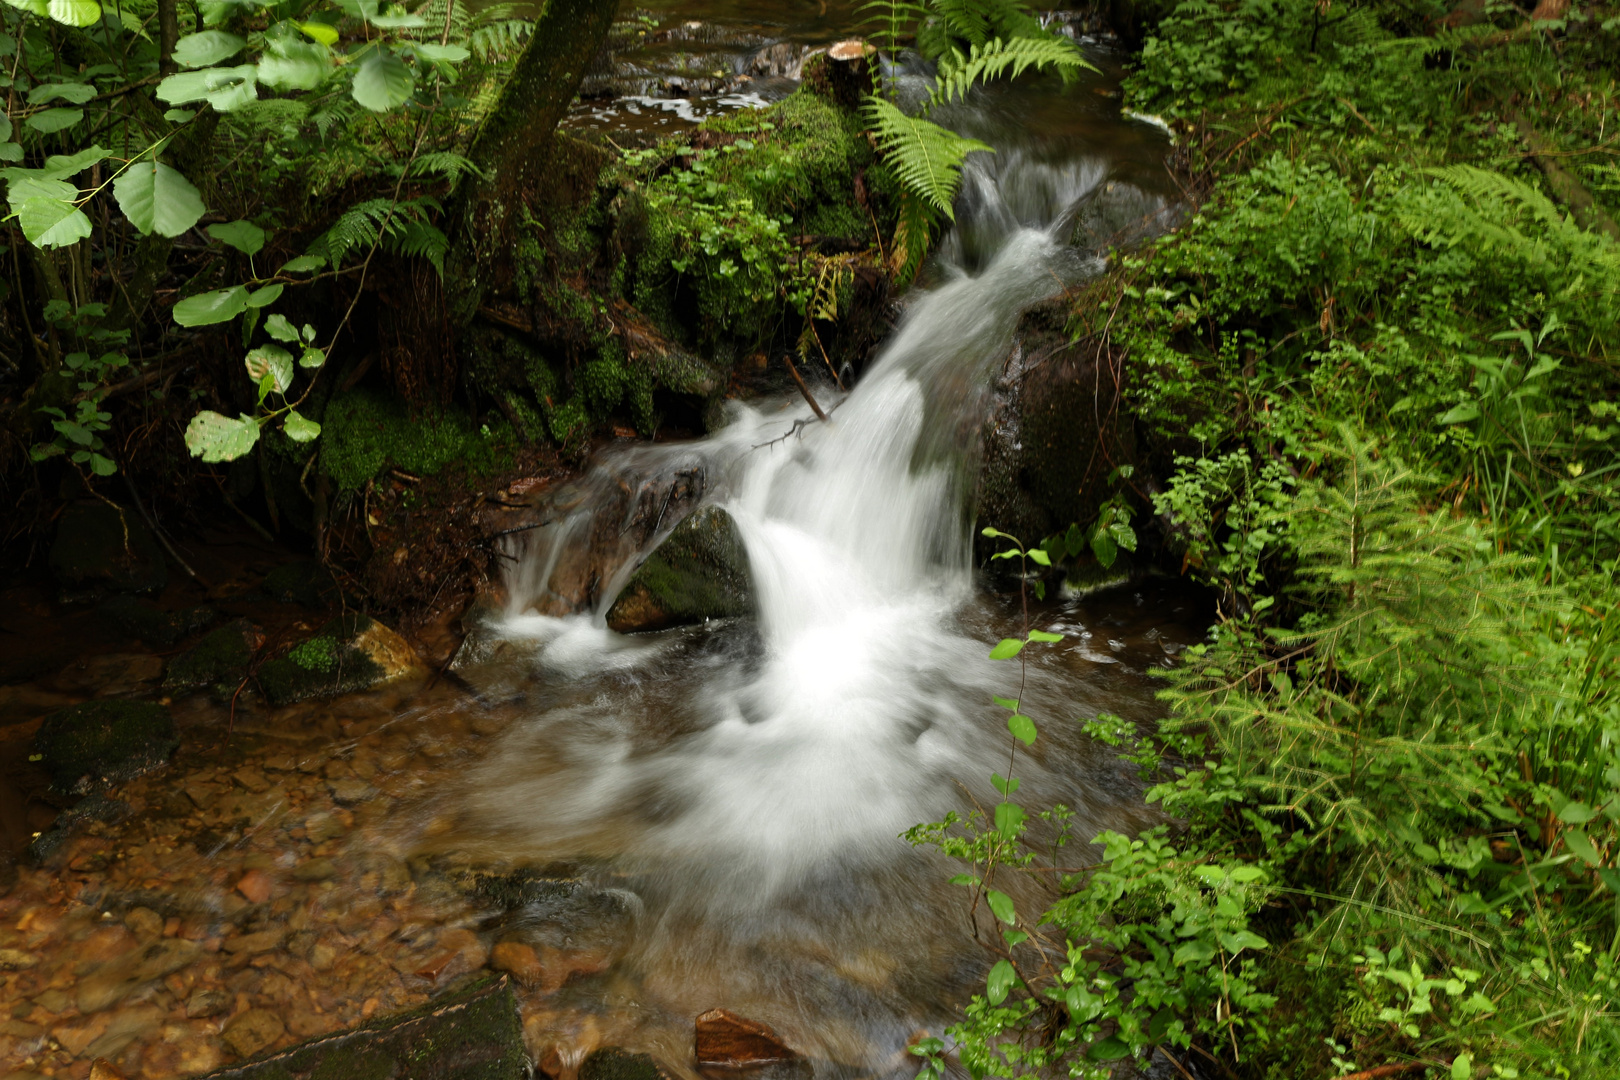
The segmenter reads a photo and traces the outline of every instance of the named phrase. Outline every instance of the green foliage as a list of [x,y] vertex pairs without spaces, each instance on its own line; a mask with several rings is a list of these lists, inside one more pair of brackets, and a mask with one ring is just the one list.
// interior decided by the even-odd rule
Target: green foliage
[[323,421],[326,436],[322,441],[322,465],[340,491],[355,491],[391,466],[415,475],[433,475],[452,465],[461,465],[475,473],[486,472],[496,467],[499,439],[479,429],[469,417],[454,408],[412,416],[397,399],[365,390],[357,390],[336,396],[327,406]]

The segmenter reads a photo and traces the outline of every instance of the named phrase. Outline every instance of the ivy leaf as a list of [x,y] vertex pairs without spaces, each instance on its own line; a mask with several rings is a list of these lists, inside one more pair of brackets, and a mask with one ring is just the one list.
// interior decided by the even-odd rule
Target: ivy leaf
[[83,104],[96,96],[96,88],[88,83],[76,82],[74,83],[42,83],[35,86],[30,90],[27,100],[30,105],[43,104],[58,99],[74,104]]
[[200,294],[182,300],[176,304],[173,310],[174,321],[181,326],[198,326],[215,324],[227,321],[242,313],[247,307],[247,290],[242,285]]
[[265,345],[249,352],[244,359],[246,369],[250,377],[258,384],[269,378],[271,390],[284,394],[291,384],[294,370],[292,355],[286,350],[274,345]]
[[355,76],[352,91],[354,100],[367,109],[380,112],[389,110],[405,102],[411,94],[414,84],[414,77],[410,68],[393,53],[378,47],[367,55]]
[[209,67],[237,54],[247,45],[246,40],[234,34],[217,30],[208,30],[181,37],[175,44],[173,58],[176,63],[189,68],[200,68]]
[[84,110],[74,108],[51,108],[29,116],[25,121],[28,127],[45,134],[57,133],[77,125],[84,118]]
[[1017,656],[1024,646],[1024,642],[1020,640],[1011,638],[1004,638],[989,652],[989,658],[993,660],[1000,660],[1009,659]]
[[321,429],[319,424],[301,416],[296,410],[290,410],[283,426],[285,434],[295,442],[308,442],[319,436]]
[[101,4],[95,0],[47,0],[46,11],[50,18],[57,22],[74,27],[89,27],[101,21],[103,14]]
[[268,235],[265,230],[246,220],[239,220],[234,222],[210,224],[206,229],[207,235],[251,257],[259,252],[264,246]]
[[70,201],[51,198],[33,198],[25,201],[15,210],[18,223],[25,237],[39,248],[69,246],[92,234],[92,226],[89,218]]
[[113,184],[113,194],[121,210],[141,233],[175,237],[189,230],[206,212],[198,190],[177,170],[156,161],[140,161],[129,167]]
[[1014,714],[1009,717],[1007,722],[1009,730],[1013,735],[1026,745],[1032,745],[1037,737],[1037,730],[1031,718],[1022,714]]
[[986,998],[993,1005],[1000,1005],[1006,998],[1010,990],[1017,983],[1017,974],[1010,962],[1004,959],[998,961],[992,968],[987,977]]
[[994,915],[1001,921],[1009,925],[1016,925],[1015,905],[1011,897],[1006,894],[996,890],[987,890],[986,895],[987,903]]
[[211,411],[203,411],[196,415],[187,426],[184,439],[189,451],[206,463],[216,463],[235,460],[250,452],[259,438],[259,425],[252,417],[242,416],[233,419]]
[[269,315],[265,323],[265,330],[275,340],[289,343],[298,341],[298,332],[286,318],[280,312]]

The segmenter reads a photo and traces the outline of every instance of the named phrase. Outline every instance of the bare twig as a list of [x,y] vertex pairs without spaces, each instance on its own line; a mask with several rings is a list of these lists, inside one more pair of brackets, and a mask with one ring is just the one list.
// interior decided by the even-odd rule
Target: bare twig
[[819,420],[826,422],[829,418],[817,402],[793,363],[791,355],[784,353],[784,360],[793,379],[801,393]]

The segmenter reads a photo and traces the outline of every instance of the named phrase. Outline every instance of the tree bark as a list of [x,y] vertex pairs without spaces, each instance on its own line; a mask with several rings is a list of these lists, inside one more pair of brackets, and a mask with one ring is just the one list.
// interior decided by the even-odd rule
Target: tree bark
[[466,184],[460,193],[461,213],[446,275],[454,284],[450,309],[453,325],[464,325],[475,315],[488,285],[492,261],[509,253],[511,229],[528,194],[545,189],[553,133],[572,102],[588,66],[605,41],[616,14],[619,0],[548,0],[530,35],[529,43],[467,154],[486,177]]
[[174,49],[179,38],[178,13],[178,0],[158,0],[157,9],[158,23],[159,67],[161,74],[174,74],[176,67],[173,58]]

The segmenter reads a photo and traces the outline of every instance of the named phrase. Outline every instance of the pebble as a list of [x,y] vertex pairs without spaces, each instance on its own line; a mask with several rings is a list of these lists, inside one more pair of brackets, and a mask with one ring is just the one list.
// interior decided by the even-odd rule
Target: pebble
[[352,805],[369,800],[377,795],[377,789],[363,780],[355,779],[341,779],[328,781],[328,787],[335,801],[343,805]]
[[254,794],[261,794],[269,790],[271,784],[258,769],[242,768],[232,773],[232,778],[245,789]]
[[336,876],[337,870],[331,859],[322,857],[308,860],[296,867],[292,872],[292,876],[297,880],[304,882],[318,882],[328,880]]
[[202,1019],[216,1016],[228,1011],[232,1002],[231,996],[222,990],[215,988],[197,987],[190,995],[185,1004],[185,1016],[189,1019]]
[[39,956],[13,948],[0,948],[0,970],[15,971],[30,969],[39,963]]
[[279,947],[283,939],[283,932],[278,929],[271,929],[227,939],[223,944],[223,949],[230,954],[237,955],[243,954],[252,955],[271,951]]
[[76,1002],[80,1012],[88,1015],[112,1007],[141,986],[186,966],[201,956],[203,951],[198,944],[178,939],[162,939],[139,947],[105,964],[80,982],[77,989]]
[[527,988],[535,988],[544,984],[546,973],[539,957],[534,948],[526,944],[515,942],[502,942],[495,945],[490,954],[490,966],[496,970],[508,972],[521,984]]
[[164,936],[165,922],[157,913],[146,907],[135,907],[126,914],[123,921],[125,926],[141,941],[152,941]]
[[242,876],[235,885],[235,890],[251,903],[263,903],[269,899],[272,891],[272,883],[270,878],[262,869],[252,869]]
[[259,1007],[242,1012],[228,1023],[223,1032],[223,1038],[226,1044],[242,1058],[250,1058],[273,1045],[285,1035],[285,1027],[280,1017],[274,1012]]

